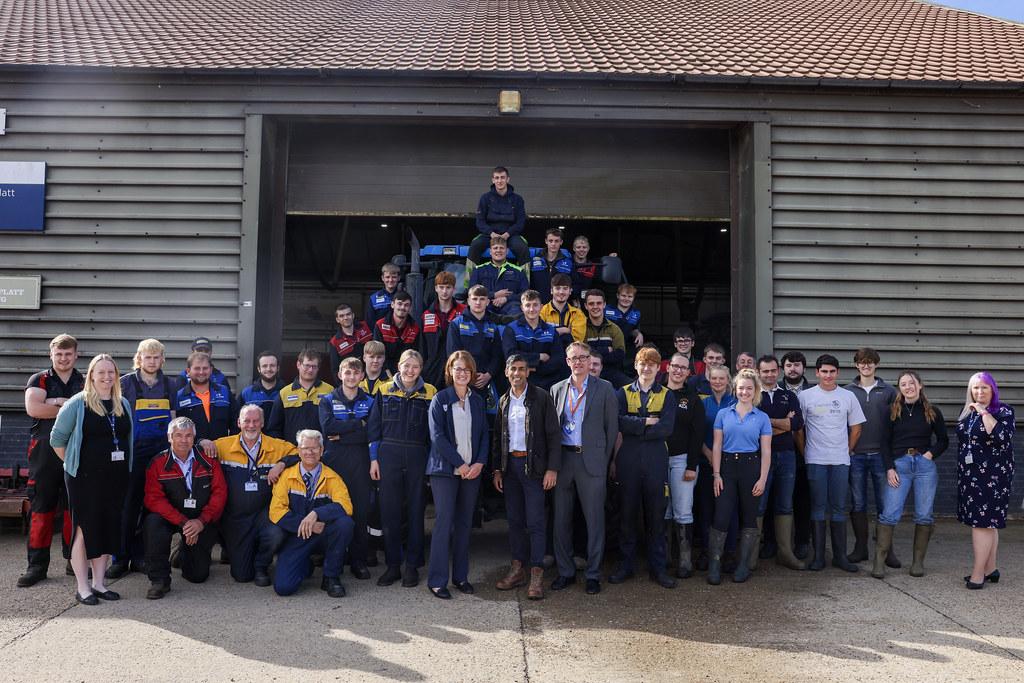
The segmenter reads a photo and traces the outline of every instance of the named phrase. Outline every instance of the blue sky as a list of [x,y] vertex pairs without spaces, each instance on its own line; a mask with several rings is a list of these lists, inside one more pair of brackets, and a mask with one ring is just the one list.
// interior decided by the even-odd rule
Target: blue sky
[[1009,19],[1024,23],[1024,0],[934,0],[933,4],[937,4],[969,10],[983,14]]

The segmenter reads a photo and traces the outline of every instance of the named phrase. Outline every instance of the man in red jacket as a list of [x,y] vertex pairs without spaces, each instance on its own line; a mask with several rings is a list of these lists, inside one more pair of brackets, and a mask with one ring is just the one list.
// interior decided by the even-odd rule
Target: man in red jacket
[[194,422],[186,417],[178,417],[168,424],[168,437],[171,448],[154,457],[146,471],[145,506],[149,512],[144,523],[144,534],[147,570],[151,585],[146,595],[147,599],[161,599],[170,589],[170,547],[173,534],[180,532],[182,536],[180,552],[182,577],[193,583],[203,583],[209,576],[212,546],[216,543],[217,533],[213,525],[221,516],[227,500],[227,487],[218,461],[203,454],[202,450],[194,447],[196,428]]

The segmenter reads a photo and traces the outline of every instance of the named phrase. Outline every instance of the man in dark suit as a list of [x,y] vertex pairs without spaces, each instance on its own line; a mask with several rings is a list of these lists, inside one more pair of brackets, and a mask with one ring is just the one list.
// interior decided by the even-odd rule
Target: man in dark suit
[[554,544],[559,576],[552,584],[552,590],[561,590],[574,583],[576,570],[573,558],[572,522],[575,498],[578,494],[586,523],[588,538],[587,542],[586,593],[593,594],[600,593],[600,567],[604,554],[605,523],[604,512],[608,466],[618,433],[618,405],[614,389],[609,382],[589,375],[590,347],[584,342],[574,342],[566,349],[566,359],[571,372],[570,378],[557,383],[551,389],[555,410],[561,427],[562,463],[555,488],[554,515]]

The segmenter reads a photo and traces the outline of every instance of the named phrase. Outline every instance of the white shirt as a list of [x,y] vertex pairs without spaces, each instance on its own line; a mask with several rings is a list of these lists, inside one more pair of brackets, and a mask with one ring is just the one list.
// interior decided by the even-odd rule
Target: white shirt
[[525,406],[525,399],[528,388],[524,388],[522,395],[517,398],[511,390],[509,394],[508,423],[509,451],[527,451],[526,436],[526,418],[527,412]]
[[848,427],[866,422],[865,417],[856,396],[849,390],[839,387],[831,391],[824,391],[819,385],[800,392],[798,397],[805,425],[805,459],[808,464],[823,465],[850,465]]
[[471,463],[473,454],[472,451],[472,417],[467,397],[466,405],[461,407],[458,401],[452,403],[452,413],[455,433],[456,449],[459,454],[467,465]]

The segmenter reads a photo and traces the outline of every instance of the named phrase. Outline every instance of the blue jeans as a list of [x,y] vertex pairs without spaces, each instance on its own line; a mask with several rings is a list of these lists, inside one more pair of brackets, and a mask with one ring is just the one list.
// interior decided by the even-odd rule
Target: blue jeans
[[666,511],[665,519],[671,519],[677,524],[692,524],[694,520],[692,512],[696,479],[692,481],[683,481],[688,459],[688,454],[669,456],[669,484],[670,504]]
[[770,493],[773,501],[773,513],[777,515],[793,515],[793,498],[796,476],[796,455],[794,451],[773,451],[771,463],[764,492],[760,499],[758,511],[758,516],[764,516],[767,510]]
[[845,509],[849,486],[849,465],[825,465],[807,463],[807,473],[811,497],[811,521],[824,521],[828,519],[834,522],[844,522],[846,518]]
[[937,467],[934,462],[920,454],[899,456],[894,463],[900,482],[897,488],[886,485],[883,500],[883,510],[879,517],[879,523],[894,526],[899,522],[906,501],[912,488],[914,495],[914,523],[918,525],[933,525],[933,505],[938,483]]
[[883,502],[887,485],[887,478],[882,455],[876,451],[871,453],[856,453],[851,456],[850,477],[850,486],[852,498],[852,512],[867,512],[867,491],[868,477],[870,476],[873,489],[876,510],[879,514],[883,506]]

